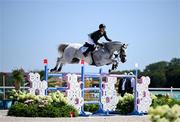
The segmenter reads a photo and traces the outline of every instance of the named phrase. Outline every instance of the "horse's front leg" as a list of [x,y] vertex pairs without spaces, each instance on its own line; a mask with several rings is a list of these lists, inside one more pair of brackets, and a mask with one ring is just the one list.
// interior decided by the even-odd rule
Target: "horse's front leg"
[[49,71],[52,72],[57,71],[58,67],[60,63],[61,58],[58,57],[56,63],[55,67]]
[[60,65],[58,69],[58,72],[61,72],[63,65],[63,63],[60,63]]
[[116,60],[112,63],[112,67],[111,70],[116,70],[118,66],[118,62]]
[[105,64],[108,65],[112,64],[112,66],[110,70],[109,68],[109,73],[114,70],[117,69],[118,65],[118,61],[113,59],[111,59],[110,58],[109,63]]

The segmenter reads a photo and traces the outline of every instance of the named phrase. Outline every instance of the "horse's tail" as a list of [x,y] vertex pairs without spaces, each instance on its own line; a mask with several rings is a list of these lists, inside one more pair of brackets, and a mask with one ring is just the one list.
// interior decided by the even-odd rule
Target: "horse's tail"
[[58,47],[58,51],[60,54],[64,54],[63,53],[65,49],[68,45],[69,44],[60,44]]

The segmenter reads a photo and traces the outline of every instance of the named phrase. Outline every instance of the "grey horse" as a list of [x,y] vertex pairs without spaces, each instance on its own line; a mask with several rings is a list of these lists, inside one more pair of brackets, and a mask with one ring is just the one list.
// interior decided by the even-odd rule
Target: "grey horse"
[[126,62],[126,52],[127,44],[122,43],[117,41],[111,41],[113,42],[109,42],[103,43],[103,47],[96,48],[96,50],[91,53],[86,57],[84,57],[82,51],[79,49],[83,46],[81,44],[77,44],[73,43],[69,44],[60,44],[58,48],[58,52],[60,53],[60,57],[57,58],[56,66],[52,69],[50,70],[51,72],[56,71],[60,72],[61,71],[64,64],[78,64],[83,58],[84,60],[84,61],[90,65],[94,65],[98,67],[100,66],[113,64],[118,63],[117,60],[113,59],[113,56],[114,52],[117,52],[120,60],[122,63]]

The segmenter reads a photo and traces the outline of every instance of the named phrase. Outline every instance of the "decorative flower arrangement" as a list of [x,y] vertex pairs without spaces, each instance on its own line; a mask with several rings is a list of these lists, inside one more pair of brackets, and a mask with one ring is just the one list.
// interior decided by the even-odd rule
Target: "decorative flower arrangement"
[[13,90],[12,92],[14,96],[11,96],[11,97],[15,102],[9,110],[8,113],[9,116],[15,116],[34,117],[68,117],[72,116],[72,113],[74,113],[73,116],[78,116],[78,112],[77,111],[74,107],[69,104],[67,99],[63,94],[58,91],[58,92],[51,93],[47,96],[36,95],[29,93],[18,91]]
[[171,109],[168,105],[158,106],[156,108],[152,108],[152,106],[149,110],[149,116],[151,121],[154,122],[180,122],[180,105],[176,105],[178,104],[174,105]]

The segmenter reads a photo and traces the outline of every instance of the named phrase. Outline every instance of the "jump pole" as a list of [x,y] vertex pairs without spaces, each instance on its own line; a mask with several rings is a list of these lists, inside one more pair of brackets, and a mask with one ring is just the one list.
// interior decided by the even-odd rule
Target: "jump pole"
[[[84,69],[84,58],[82,58],[81,61],[81,75],[82,87],[81,85],[82,89],[81,91],[81,95],[84,99],[84,84],[85,80]],[[85,115],[84,108],[84,103],[81,108],[81,113],[79,114],[84,115]]]
[[137,102],[137,93],[138,95],[137,90],[137,85],[138,75],[138,71],[139,70],[135,69],[135,78],[134,91],[134,109],[132,113],[130,114],[135,115],[140,115],[139,111],[138,113]]
[[[46,78],[44,78],[47,83],[48,81],[48,60],[46,59],[44,59],[44,77]],[[45,91],[45,95],[48,95],[48,87]]]

